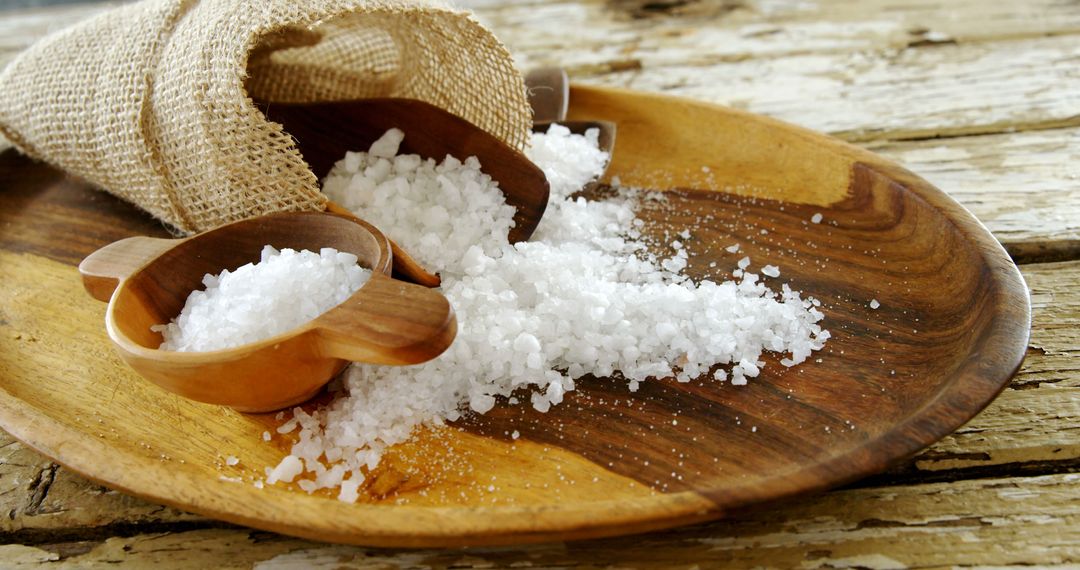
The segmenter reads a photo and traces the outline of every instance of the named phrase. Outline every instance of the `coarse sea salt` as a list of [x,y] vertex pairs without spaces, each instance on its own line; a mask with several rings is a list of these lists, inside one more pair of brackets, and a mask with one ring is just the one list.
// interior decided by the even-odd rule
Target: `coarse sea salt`
[[353,364],[341,379],[342,393],[330,403],[309,413],[297,407],[278,433],[298,433],[290,454],[276,467],[267,469],[267,482],[300,480],[304,490],[340,487],[339,500],[354,502],[366,470],[378,465],[385,448],[408,439],[416,427],[456,420],[467,410],[483,414],[516,389],[527,388],[531,405],[542,412],[559,403],[583,375],[622,377],[631,391],[652,377],[673,377],[684,382],[711,372],[714,379],[740,385],[759,374],[764,350],[784,353],[783,365],[794,366],[822,347],[830,334],[817,324],[823,317],[812,299],[804,299],[785,284],[778,293],[762,285],[748,257],[739,261],[739,281],[693,281],[683,274],[689,255],[680,243],[672,255],[658,255],[648,249],[635,213],[640,200],[663,201],[666,197],[623,190],[606,200],[587,200],[572,195],[602,171],[608,157],[597,148],[597,131],[578,136],[555,124],[548,133],[534,135],[527,154],[544,170],[551,187],[551,200],[531,242],[509,244],[507,238],[514,210],[505,205],[500,191],[475,159],[434,161],[397,153],[401,132],[392,129],[367,152],[349,153],[329,174],[323,185],[328,196],[377,226],[425,264],[441,271],[443,292],[455,308],[459,328],[456,340],[441,357],[414,367],[386,367]]
[[346,299],[369,279],[371,271],[358,265],[357,256],[330,248],[322,248],[318,254],[306,250],[278,249],[266,244],[261,252],[261,261],[242,266],[233,271],[225,270],[217,275],[206,274],[203,279],[205,290],[191,292],[179,315],[168,324],[151,326],[151,330],[162,333],[161,349],[176,351],[208,351],[229,348],[271,337],[308,322]]

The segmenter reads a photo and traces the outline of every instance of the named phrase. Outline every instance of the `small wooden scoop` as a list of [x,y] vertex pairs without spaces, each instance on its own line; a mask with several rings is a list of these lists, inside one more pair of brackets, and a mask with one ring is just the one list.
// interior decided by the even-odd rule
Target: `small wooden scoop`
[[516,208],[515,225],[509,232],[510,243],[525,241],[532,235],[546,208],[549,196],[549,187],[543,172],[523,155],[485,131],[444,110],[422,101],[406,99],[369,99],[357,101],[295,104],[258,104],[268,118],[283,125],[284,129],[295,138],[299,149],[312,171],[321,179],[328,173],[335,162],[342,159],[347,151],[366,150],[391,127],[401,129],[406,136],[399,150],[440,161],[449,154],[463,161],[472,155],[478,158],[485,173],[498,182],[508,204]]
[[534,113],[533,132],[546,132],[552,123],[558,123],[568,128],[572,133],[584,135],[587,130],[594,128],[599,129],[598,148],[610,155],[614,149],[616,129],[615,123],[608,121],[567,121],[570,95],[568,76],[562,68],[554,67],[545,67],[531,70],[525,78],[529,101]]
[[[450,345],[456,333],[456,318],[448,301],[436,290],[389,278],[393,262],[390,241],[372,225],[352,217],[316,212],[272,214],[234,223],[185,239],[134,237],[116,242],[89,255],[79,266],[85,288],[95,298],[109,303],[106,315],[106,331],[123,359],[143,376],[166,389],[191,399],[251,412],[275,410],[308,400],[350,361],[397,365],[423,362],[440,354]],[[280,248],[318,250],[326,246],[357,255],[360,264],[373,270],[372,278],[346,301],[304,325],[276,336],[234,348],[204,352],[176,352],[157,349],[163,338],[149,327],[166,322],[178,315],[191,291],[202,288],[202,276],[258,261],[262,247],[267,244]]]

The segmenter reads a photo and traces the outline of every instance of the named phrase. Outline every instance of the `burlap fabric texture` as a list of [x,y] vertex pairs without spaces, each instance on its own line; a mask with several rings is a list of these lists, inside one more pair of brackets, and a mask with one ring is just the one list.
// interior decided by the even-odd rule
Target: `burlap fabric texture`
[[136,204],[183,233],[206,230],[226,222],[275,211],[323,209],[325,202],[316,180],[283,127],[267,120],[251,101],[308,102],[383,97],[404,97],[424,100],[469,120],[518,149],[529,134],[530,113],[522,80],[506,50],[493,35],[467,15],[431,2],[354,0],[147,0],[118,8],[45,38],[22,54],[0,74],[0,132],[26,154],[50,163]]

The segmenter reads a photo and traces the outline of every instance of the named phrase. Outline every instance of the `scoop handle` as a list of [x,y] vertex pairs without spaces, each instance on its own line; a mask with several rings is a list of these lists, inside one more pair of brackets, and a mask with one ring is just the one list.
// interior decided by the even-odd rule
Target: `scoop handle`
[[327,356],[360,362],[395,365],[420,363],[438,356],[452,343],[457,331],[456,317],[448,300],[434,289],[376,274],[356,293],[347,300],[316,319],[313,329],[318,336],[322,352]]
[[569,82],[566,72],[560,67],[542,67],[529,71],[525,77],[528,100],[533,112],[533,123],[541,123],[560,122],[566,119],[568,109],[569,93]]
[[136,236],[117,241],[99,249],[83,259],[78,268],[86,291],[94,298],[107,303],[120,282],[160,254],[180,243],[183,239],[171,239]]

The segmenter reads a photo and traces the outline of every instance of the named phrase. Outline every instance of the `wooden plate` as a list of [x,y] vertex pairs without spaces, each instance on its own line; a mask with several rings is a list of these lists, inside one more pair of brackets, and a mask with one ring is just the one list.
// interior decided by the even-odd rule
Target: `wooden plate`
[[[757,116],[690,101],[596,88],[575,88],[569,118],[616,121],[620,133],[610,174],[628,185],[666,191],[667,199],[641,213],[655,237],[691,228],[689,273],[699,278],[727,276],[742,256],[781,267],[781,281],[821,300],[832,339],[812,361],[788,370],[773,361],[748,387],[712,382],[648,382],[632,395],[621,382],[589,378],[547,415],[507,405],[448,429],[428,431],[392,452],[368,479],[360,505],[281,486],[258,489],[251,483],[289,447],[280,435],[265,443],[260,435],[280,423],[271,415],[248,415],[184,400],[152,386],[123,366],[108,344],[102,324],[104,306],[83,294],[74,266],[83,255],[112,240],[135,234],[163,235],[161,228],[133,209],[9,151],[0,158],[0,292],[0,424],[14,436],[86,477],[144,498],[241,524],[316,539],[362,544],[423,546],[509,543],[623,534],[716,518],[739,508],[832,487],[883,469],[951,432],[982,409],[1018,370],[1028,338],[1029,308],[1024,281],[1001,247],[969,213],[920,178],[867,152],[817,134]],[[745,252],[731,255],[723,248],[737,241]]]

